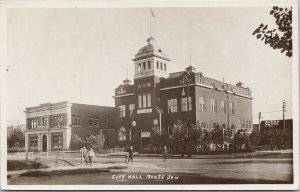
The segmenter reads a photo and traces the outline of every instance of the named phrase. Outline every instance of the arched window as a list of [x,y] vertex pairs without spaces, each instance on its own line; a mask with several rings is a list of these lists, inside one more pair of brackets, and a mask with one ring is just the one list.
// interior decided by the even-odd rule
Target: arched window
[[138,71],[141,71],[141,63],[139,63],[138,66]]
[[222,129],[226,129],[226,126],[224,122],[222,125]]
[[121,127],[119,130],[118,135],[118,139],[119,141],[123,141],[126,140],[126,131],[124,127]]
[[206,127],[206,123],[204,122],[201,123],[201,128],[204,129],[208,128]]
[[212,129],[218,128],[217,127],[217,123],[213,122],[215,123],[212,123]]

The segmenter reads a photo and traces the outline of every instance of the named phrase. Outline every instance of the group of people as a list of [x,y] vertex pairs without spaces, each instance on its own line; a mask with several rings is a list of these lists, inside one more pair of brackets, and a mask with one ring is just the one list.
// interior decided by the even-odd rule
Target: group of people
[[[133,146],[129,146],[131,147],[125,152],[127,152],[125,156],[125,163],[129,164],[127,163],[131,162],[132,165],[133,161],[133,155],[134,149],[133,151]],[[167,148],[168,147],[164,146],[163,153],[163,161],[165,162],[167,158],[168,153],[167,152]]]
[[[92,161],[94,157],[95,159],[95,154],[93,148],[90,148],[88,151],[85,146],[80,150],[81,154],[82,161],[84,160],[86,165],[88,165],[92,166]],[[125,156],[125,163],[127,163],[127,164],[131,162],[132,165],[133,161],[133,152],[134,154],[133,146],[129,146],[131,147],[127,150],[125,151],[127,152]],[[163,161],[166,161],[167,157],[167,148],[168,147],[164,146],[163,153]]]
[[91,149],[89,150],[88,151],[86,147],[84,147],[80,150],[81,152],[81,156],[85,162],[86,165],[88,165],[92,166],[92,160],[95,156],[95,154],[93,148],[89,148]]

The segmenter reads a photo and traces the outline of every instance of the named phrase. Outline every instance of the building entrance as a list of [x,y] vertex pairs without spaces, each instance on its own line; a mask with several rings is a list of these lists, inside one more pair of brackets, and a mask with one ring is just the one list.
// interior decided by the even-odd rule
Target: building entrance
[[45,134],[43,137],[42,148],[42,150],[43,152],[47,151],[47,137]]

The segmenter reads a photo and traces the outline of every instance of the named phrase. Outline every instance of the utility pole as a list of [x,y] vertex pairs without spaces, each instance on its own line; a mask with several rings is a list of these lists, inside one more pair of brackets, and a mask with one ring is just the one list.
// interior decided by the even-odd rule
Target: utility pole
[[285,117],[286,107],[286,103],[284,99],[283,101],[283,107],[282,105],[283,112],[282,110],[283,114],[283,131],[285,128]]
[[260,128],[261,116],[261,112],[259,112],[258,121],[258,127],[260,133]]

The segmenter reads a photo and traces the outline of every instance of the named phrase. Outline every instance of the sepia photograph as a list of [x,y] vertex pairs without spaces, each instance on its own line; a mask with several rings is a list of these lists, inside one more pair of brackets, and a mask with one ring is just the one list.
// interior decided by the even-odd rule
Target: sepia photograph
[[210,3],[206,1],[162,1],[123,1],[78,1],[60,2],[0,1],[1,75],[1,189],[27,190],[40,189],[54,190],[71,189],[82,190],[97,189],[129,190],[136,189],[156,190],[163,189],[232,190],[247,190],[251,189],[268,190],[299,189],[299,81],[298,46],[298,1],[215,1]]

